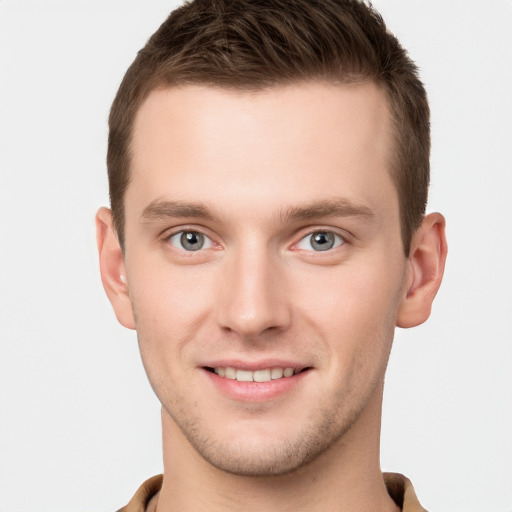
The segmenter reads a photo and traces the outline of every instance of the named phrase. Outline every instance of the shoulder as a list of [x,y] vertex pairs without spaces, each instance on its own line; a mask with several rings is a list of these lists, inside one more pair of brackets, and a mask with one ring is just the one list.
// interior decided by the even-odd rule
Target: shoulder
[[116,512],[145,512],[148,504],[152,497],[160,491],[163,479],[163,475],[156,475],[145,481],[138,489],[133,497],[127,505]]
[[420,504],[411,481],[403,475],[398,473],[384,473],[383,475],[387,490],[389,494],[397,504],[401,508],[402,512],[427,512]]

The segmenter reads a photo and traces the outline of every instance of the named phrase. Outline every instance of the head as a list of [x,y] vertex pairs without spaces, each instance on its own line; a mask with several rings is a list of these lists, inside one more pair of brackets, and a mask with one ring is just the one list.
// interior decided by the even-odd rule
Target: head
[[365,3],[355,0],[304,0],[263,2],[255,0],[196,0],[175,10],[140,51],[125,75],[111,109],[107,163],[112,211],[120,242],[124,247],[124,198],[130,179],[134,122],[139,108],[154,89],[187,85],[202,85],[237,91],[254,92],[277,86],[312,81],[321,81],[336,84],[373,82],[385,93],[391,114],[392,147],[390,151],[389,173],[398,192],[402,239],[405,255],[409,253],[412,235],[422,222],[428,196],[430,139],[429,110],[425,89],[418,77],[416,67],[398,41],[387,29],[380,15]]
[[282,474],[307,466],[326,454],[335,454],[334,461],[378,457],[378,435],[384,374],[396,324],[408,328],[426,321],[442,276],[446,250],[443,219],[437,213],[424,217],[428,178],[429,129],[427,100],[412,63],[376,13],[358,1],[299,0],[207,2],[201,0],[178,9],[150,39],[126,74],[111,111],[108,162],[113,215],[106,208],[98,213],[98,241],[103,282],[121,325],[137,330],[142,358],[151,383],[163,406],[164,437],[182,440],[172,447],[174,455],[189,449],[218,469],[244,475]]

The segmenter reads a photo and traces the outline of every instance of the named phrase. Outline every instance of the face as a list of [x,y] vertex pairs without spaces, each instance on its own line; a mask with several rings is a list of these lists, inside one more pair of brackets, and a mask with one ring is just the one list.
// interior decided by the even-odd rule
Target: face
[[405,295],[406,265],[401,237],[397,194],[389,175],[390,117],[384,94],[372,83],[345,86],[310,83],[271,88],[259,93],[243,93],[196,86],[153,91],[137,114],[133,142],[132,178],[125,199],[126,226],[125,273],[143,361],[151,383],[162,404],[167,424],[183,433],[191,447],[215,467],[239,474],[279,474],[298,468],[339,443],[345,433],[359,425],[360,420],[379,398],[400,304]]

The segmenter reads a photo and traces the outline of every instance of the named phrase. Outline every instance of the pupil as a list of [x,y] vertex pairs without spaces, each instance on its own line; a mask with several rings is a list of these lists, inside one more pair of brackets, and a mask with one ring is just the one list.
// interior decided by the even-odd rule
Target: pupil
[[198,241],[198,239],[195,233],[187,233],[187,242],[190,244],[196,244]]

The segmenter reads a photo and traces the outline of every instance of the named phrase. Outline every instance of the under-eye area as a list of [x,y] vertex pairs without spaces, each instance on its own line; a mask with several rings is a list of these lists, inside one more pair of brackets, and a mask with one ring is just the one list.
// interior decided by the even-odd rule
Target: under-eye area
[[221,377],[242,382],[267,382],[284,378],[288,378],[311,369],[307,367],[300,369],[296,369],[290,367],[286,368],[277,367],[273,368],[261,369],[253,371],[249,370],[237,369],[233,367],[204,367],[207,371],[214,373]]

